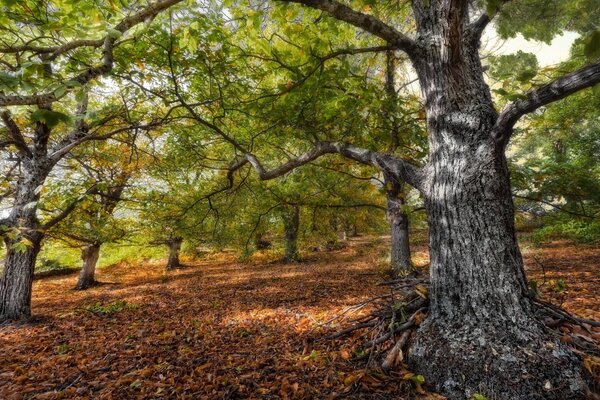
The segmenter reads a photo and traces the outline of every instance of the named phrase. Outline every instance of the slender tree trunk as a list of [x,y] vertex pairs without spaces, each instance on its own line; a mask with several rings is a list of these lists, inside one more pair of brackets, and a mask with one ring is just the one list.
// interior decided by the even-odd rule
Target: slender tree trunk
[[101,243],[95,242],[90,244],[83,249],[82,250],[81,258],[83,263],[76,288],[76,289],[81,290],[87,289],[92,286],[96,283],[95,278],[95,270],[99,256]]
[[288,263],[299,261],[300,257],[299,255],[297,242],[300,222],[300,206],[294,205],[285,210],[283,218],[285,241],[285,248],[284,261]]
[[394,276],[406,276],[413,271],[409,239],[409,218],[403,207],[405,203],[401,195],[402,187],[395,179],[386,179],[387,218],[390,224],[391,238],[390,265],[392,272]]
[[422,57],[415,65],[425,99],[429,142],[429,160],[425,169],[423,193],[428,214],[431,282],[429,315],[420,327],[409,357],[411,368],[424,375],[427,385],[452,399],[469,399],[477,392],[489,398],[508,400],[555,399],[583,399],[586,376],[579,359],[566,347],[549,334],[534,314],[514,229],[514,215],[507,164],[503,146],[494,140],[490,132],[497,118],[478,55],[478,43],[465,32],[462,24],[467,13],[466,2],[440,2],[413,2],[419,33],[429,35],[431,42],[428,47],[420,49]]
[[168,260],[166,268],[168,270],[179,268],[181,265],[179,258],[182,243],[183,239],[179,237],[167,240],[167,245],[169,249],[169,253]]
[[0,281],[0,320],[17,320],[26,319],[31,316],[31,298],[33,278],[36,260],[40,249],[40,244],[41,240],[32,241],[28,239],[33,243],[21,251],[12,248],[14,242],[6,240],[7,250],[3,275]]
[[42,231],[36,216],[37,203],[39,199],[39,188],[47,175],[46,169],[30,159],[22,161],[22,172],[16,187],[15,199],[8,220],[8,229],[13,236],[6,234],[4,238],[7,251],[4,263],[4,270],[0,282],[0,320],[15,320],[28,318],[31,314],[31,295],[35,265],[44,235]]

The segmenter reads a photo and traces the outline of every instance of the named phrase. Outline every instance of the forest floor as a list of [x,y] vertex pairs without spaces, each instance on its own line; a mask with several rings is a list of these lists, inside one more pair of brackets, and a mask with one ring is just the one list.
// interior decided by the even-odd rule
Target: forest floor
[[[377,284],[383,280],[384,257],[389,239],[365,237],[350,240],[347,247],[336,251],[306,254],[304,262],[286,265],[273,261],[266,255],[241,264],[231,252],[210,256],[200,261],[189,261],[187,268],[165,273],[161,263],[120,264],[98,270],[97,278],[104,283],[86,291],[74,291],[77,275],[44,278],[34,283],[33,310],[36,316],[33,322],[0,326],[0,399],[57,399],[61,398],[102,399],[168,398],[211,399],[332,399],[337,398],[402,399],[416,396],[412,381],[401,379],[406,370],[386,375],[375,369],[367,369],[365,360],[357,360],[358,337],[322,341],[322,325],[347,308],[389,290]],[[529,277],[536,281],[543,297],[583,317],[600,319],[600,249],[555,242],[551,245],[524,250]],[[426,246],[418,244],[415,248],[415,261],[421,265],[427,264]],[[423,395],[419,398],[440,398],[433,395]]]

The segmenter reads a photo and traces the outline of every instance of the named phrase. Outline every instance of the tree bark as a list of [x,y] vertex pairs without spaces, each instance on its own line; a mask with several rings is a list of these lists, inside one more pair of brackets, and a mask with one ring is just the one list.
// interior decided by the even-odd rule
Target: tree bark
[[283,214],[283,218],[285,242],[285,247],[284,262],[288,263],[300,261],[297,242],[300,222],[300,207],[294,204],[293,206],[287,207]]
[[387,217],[390,224],[391,237],[390,266],[393,275],[399,277],[408,275],[414,271],[411,260],[411,255],[409,237],[409,219],[407,214],[403,208],[405,204],[404,199],[401,194],[402,192],[402,185],[397,181],[393,179],[385,179],[386,189],[387,211]]
[[0,280],[0,321],[7,320],[22,320],[31,317],[31,296],[33,279],[35,264],[40,248],[40,244],[41,240],[32,241],[33,244],[29,246],[23,251],[18,251],[11,247],[15,242],[6,240],[5,242],[7,246],[3,276]]
[[494,139],[492,131],[497,118],[489,89],[484,81],[476,43],[465,30],[466,1],[431,2],[431,7],[419,1],[413,2],[418,31],[429,36],[429,44],[415,63],[425,101],[429,142],[429,160],[425,168],[422,192],[425,198],[429,226],[430,272],[431,285],[429,315],[420,328],[409,358],[410,367],[424,376],[428,386],[452,399],[469,399],[477,392],[489,398],[506,399],[583,399],[587,377],[580,360],[565,346],[550,335],[534,315],[514,228],[514,214],[508,169],[503,146]]
[[[26,158],[22,163],[22,172],[16,185],[15,199],[8,220],[8,228],[17,237],[10,237],[5,233],[4,238],[7,251],[4,263],[4,271],[0,281],[0,321],[26,319],[31,315],[31,291],[36,260],[40,249],[42,240],[44,236],[36,216],[37,203],[39,199],[39,188],[46,178],[48,169],[36,161]],[[20,243],[28,243],[24,250],[14,246]]]
[[96,283],[95,278],[95,270],[99,256],[101,243],[95,242],[85,247],[82,251],[81,257],[83,262],[82,268],[79,276],[77,285],[76,289],[80,290],[84,290],[92,286]]
[[182,243],[183,239],[178,237],[167,240],[167,244],[169,251],[168,261],[165,269],[170,270],[175,269],[181,267],[181,264],[179,258]]

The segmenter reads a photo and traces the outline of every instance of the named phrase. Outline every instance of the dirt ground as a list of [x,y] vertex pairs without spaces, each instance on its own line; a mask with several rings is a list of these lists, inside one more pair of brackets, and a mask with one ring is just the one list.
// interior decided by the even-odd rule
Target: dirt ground
[[[34,282],[33,311],[37,318],[29,324],[0,326],[0,399],[57,399],[61,398],[136,399],[182,398],[197,399],[325,399],[342,398],[397,399],[414,397],[413,383],[402,379],[402,370],[387,376],[376,370],[365,370],[365,361],[358,361],[354,339],[320,340],[321,325],[351,306],[383,292],[381,283],[387,244],[384,238],[358,238],[350,240],[347,249],[307,254],[303,263],[287,265],[271,261],[266,255],[245,263],[238,263],[233,254],[220,254],[198,261],[188,261],[186,268],[165,274],[161,262],[139,265],[121,264],[99,270],[97,277],[103,284],[86,291],[74,291],[76,275],[47,278]],[[528,275],[535,281],[543,297],[583,317],[600,319],[600,248],[555,243],[541,248],[524,250]],[[423,266],[427,261],[425,245],[415,246],[415,261]]]

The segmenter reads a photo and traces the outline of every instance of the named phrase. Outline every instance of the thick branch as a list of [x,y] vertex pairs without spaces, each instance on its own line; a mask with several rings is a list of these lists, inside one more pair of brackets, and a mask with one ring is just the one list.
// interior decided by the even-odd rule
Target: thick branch
[[507,105],[500,114],[492,132],[493,138],[503,145],[506,145],[512,134],[513,127],[518,120],[523,116],[536,110],[541,107],[564,98],[578,91],[591,87],[600,82],[600,58],[597,61],[571,73],[565,75],[545,85],[531,91],[527,94],[523,100],[518,100]]
[[373,16],[356,11],[345,5],[334,0],[279,0],[292,3],[299,3],[309,7],[321,10],[327,13],[337,19],[348,23],[381,38],[398,49],[404,51],[412,57],[416,55],[416,43],[410,38],[403,33]]
[[355,147],[349,144],[337,142],[320,142],[307,152],[295,158],[280,166],[268,171],[264,168],[254,154],[247,153],[231,167],[231,171],[235,171],[248,163],[255,169],[261,180],[270,180],[281,176],[326,154],[340,154],[345,157],[376,168],[394,176],[398,179],[406,182],[419,190],[421,186],[422,174],[419,168],[401,159],[388,154],[384,154],[369,150]]
[[23,45],[11,46],[3,48],[0,48],[0,53],[6,54],[13,53],[29,52],[42,55],[42,58],[46,61],[50,61],[69,51],[82,47],[99,47],[103,45],[105,37],[97,39],[80,39],[65,43],[59,46],[50,46],[46,47],[27,44]]
[[[113,35],[108,35],[103,40],[103,58],[101,64],[91,67],[80,73],[67,80],[79,82],[82,86],[90,81],[111,71],[113,67],[113,52],[117,38]],[[112,29],[124,33],[134,26],[148,19],[150,19],[162,11],[183,0],[159,0],[140,11],[130,16],[125,18]],[[57,101],[66,95],[67,91],[57,96],[55,92],[49,92],[33,95],[0,95],[0,106],[7,106],[47,104]]]
[[12,118],[9,111],[3,110],[0,114],[0,116],[6,127],[11,141],[6,143],[14,144],[22,155],[29,157],[31,157],[32,153],[26,143],[21,131],[17,125]]

